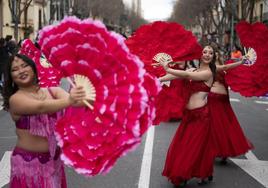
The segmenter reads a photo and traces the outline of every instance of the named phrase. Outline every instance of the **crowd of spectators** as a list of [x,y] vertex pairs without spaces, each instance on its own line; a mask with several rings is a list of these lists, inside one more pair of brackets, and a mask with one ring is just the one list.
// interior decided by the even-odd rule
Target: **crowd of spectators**
[[9,36],[9,35],[4,38],[0,38],[0,91],[2,91],[2,89],[4,78],[4,73],[5,67],[7,63],[9,57],[17,52],[18,48],[18,46],[16,42],[12,38],[12,36]]

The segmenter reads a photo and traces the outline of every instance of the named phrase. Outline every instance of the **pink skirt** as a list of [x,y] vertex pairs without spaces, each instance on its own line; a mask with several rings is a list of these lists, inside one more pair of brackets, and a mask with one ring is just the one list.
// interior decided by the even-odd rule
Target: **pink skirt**
[[216,146],[216,152],[218,157],[232,157],[240,155],[245,153],[249,150],[253,148],[253,146],[245,136],[235,115],[232,109],[229,99],[229,95],[213,93],[209,93],[208,99],[208,103],[210,110],[213,134]]
[[190,110],[186,109],[184,112],[182,121],[169,147],[164,168],[162,175],[167,177],[173,184],[178,185],[183,181],[193,178],[193,177],[204,178],[212,176],[213,170],[213,164],[215,157],[214,151],[215,151],[213,143],[209,115],[209,110],[207,105],[203,107]]
[[55,157],[51,159],[49,152],[44,153],[40,152],[35,152],[27,151],[23,149],[16,147],[13,151],[11,158],[11,171],[10,188],[67,188],[63,164],[60,158],[60,150],[57,150]]

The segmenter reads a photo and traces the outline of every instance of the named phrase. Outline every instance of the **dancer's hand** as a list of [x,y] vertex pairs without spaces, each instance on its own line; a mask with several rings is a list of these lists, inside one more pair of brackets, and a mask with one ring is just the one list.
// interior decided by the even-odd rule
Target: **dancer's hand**
[[162,65],[158,62],[150,64],[155,68],[160,66]]
[[166,71],[169,67],[169,63],[173,63],[172,62],[165,59],[166,58],[161,57],[159,61],[159,62]]
[[76,104],[82,102],[80,101],[86,100],[86,93],[83,87],[81,86],[76,86],[78,87],[73,87],[70,91],[70,93],[69,98],[72,104]]
[[[161,66],[161,63],[159,62],[155,63],[150,64],[155,68]],[[174,62],[167,63],[169,64],[169,67],[173,67],[178,63]]]

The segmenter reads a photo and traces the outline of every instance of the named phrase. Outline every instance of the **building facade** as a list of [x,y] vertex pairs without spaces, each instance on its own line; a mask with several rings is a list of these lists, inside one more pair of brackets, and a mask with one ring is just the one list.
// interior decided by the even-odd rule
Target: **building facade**
[[0,0],[0,37],[4,36],[3,35],[3,23],[4,25],[3,20],[3,0]]
[[[33,0],[27,9],[22,14],[19,21],[18,30],[18,41],[23,39],[25,38],[29,38],[34,39],[37,35],[38,31],[45,25],[47,24],[48,20],[48,13],[47,0]],[[0,21],[1,25],[0,32],[0,37],[3,37],[10,36],[14,37],[14,26],[15,24],[13,19],[12,18],[11,12],[9,6],[9,1],[4,0],[0,0]],[[20,4],[21,8],[25,5],[25,1],[22,1],[21,6]]]

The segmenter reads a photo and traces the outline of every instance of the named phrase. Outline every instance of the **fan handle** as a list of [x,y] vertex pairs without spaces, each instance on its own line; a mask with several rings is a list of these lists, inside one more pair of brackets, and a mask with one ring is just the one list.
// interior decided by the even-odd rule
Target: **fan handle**
[[[88,101],[84,100],[83,101],[83,102],[86,106],[92,110],[95,109],[93,107]],[[76,87],[76,86],[73,82],[69,77],[67,77],[67,81],[73,86],[71,87]]]

